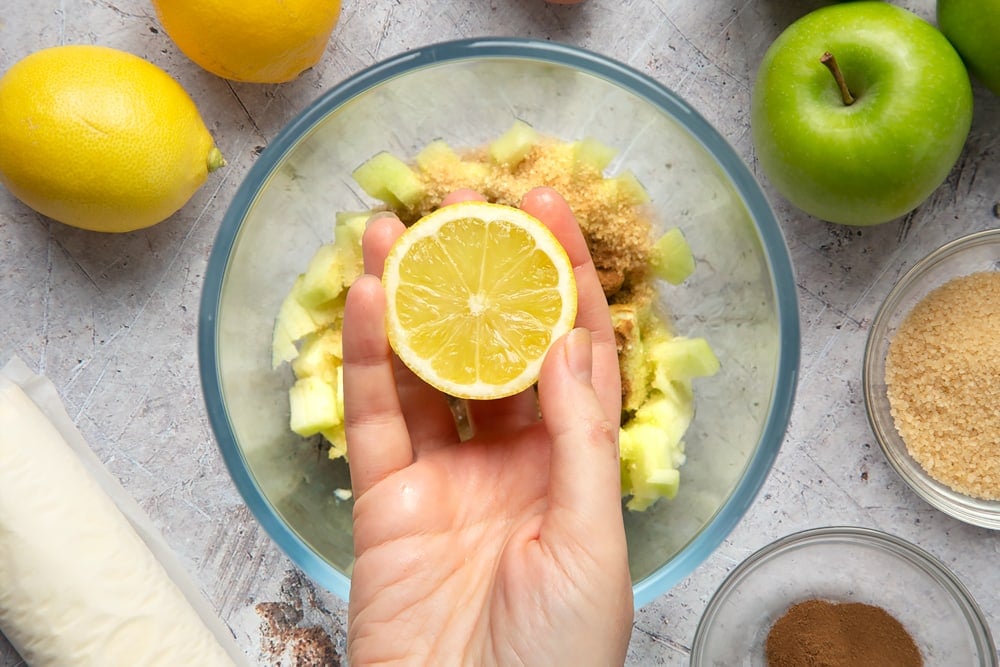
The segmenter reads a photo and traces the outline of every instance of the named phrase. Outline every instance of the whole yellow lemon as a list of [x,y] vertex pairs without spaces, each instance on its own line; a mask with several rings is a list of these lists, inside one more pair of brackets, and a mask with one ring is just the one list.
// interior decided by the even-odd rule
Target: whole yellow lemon
[[33,53],[12,66],[0,79],[0,182],[25,204],[43,214],[68,225],[101,232],[127,232],[159,223],[181,208],[206,180],[208,172],[225,163],[191,98],[180,85],[163,70],[137,56],[108,47],[84,45],[52,47]]
[[280,83],[292,80],[319,61],[340,15],[340,0],[152,0],[162,26],[183,53],[206,70],[226,79],[256,83]]

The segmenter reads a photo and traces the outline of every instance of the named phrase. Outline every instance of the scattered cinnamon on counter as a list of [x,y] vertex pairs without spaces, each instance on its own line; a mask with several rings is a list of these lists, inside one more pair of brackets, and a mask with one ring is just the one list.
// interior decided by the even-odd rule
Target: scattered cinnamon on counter
[[861,603],[839,603],[814,599],[794,604],[773,625],[767,637],[765,648],[768,667],[919,667],[923,666],[923,659],[912,637],[897,619],[880,607]]

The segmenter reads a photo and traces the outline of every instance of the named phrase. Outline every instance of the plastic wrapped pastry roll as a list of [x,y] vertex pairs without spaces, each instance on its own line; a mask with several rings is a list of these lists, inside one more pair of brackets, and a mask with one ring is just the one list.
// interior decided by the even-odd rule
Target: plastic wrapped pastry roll
[[31,667],[82,667],[231,666],[236,664],[131,523],[66,442],[59,431],[20,386],[0,374],[0,629]]

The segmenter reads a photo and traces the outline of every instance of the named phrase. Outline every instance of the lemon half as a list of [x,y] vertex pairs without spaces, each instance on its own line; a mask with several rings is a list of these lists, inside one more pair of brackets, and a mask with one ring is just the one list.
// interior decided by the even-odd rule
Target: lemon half
[[572,263],[558,240],[543,223],[518,208],[481,202],[462,202],[438,209],[409,227],[394,244],[386,260],[382,279],[387,298],[387,332],[392,349],[417,376],[448,395],[470,399],[494,399],[518,393],[537,381],[542,362],[552,342],[573,328],[577,309],[577,293]]

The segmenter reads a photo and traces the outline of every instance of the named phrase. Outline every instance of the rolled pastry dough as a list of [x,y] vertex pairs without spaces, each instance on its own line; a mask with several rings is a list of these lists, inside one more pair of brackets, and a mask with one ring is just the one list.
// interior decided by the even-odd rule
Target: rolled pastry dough
[[166,571],[113,501],[93,479],[53,425],[19,386],[0,376],[0,629],[31,667],[210,667],[234,664]]

